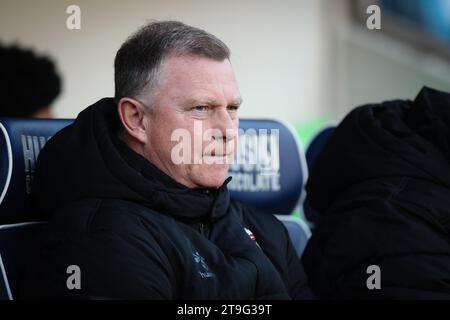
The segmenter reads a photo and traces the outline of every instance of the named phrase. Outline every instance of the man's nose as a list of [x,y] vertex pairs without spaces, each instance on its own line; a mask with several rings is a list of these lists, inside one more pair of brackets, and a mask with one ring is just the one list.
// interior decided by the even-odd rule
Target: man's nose
[[221,108],[216,115],[214,128],[219,130],[214,130],[218,133],[213,138],[217,140],[222,138],[225,143],[236,138],[237,134],[238,124],[238,119],[236,115],[232,115],[228,112],[227,108]]

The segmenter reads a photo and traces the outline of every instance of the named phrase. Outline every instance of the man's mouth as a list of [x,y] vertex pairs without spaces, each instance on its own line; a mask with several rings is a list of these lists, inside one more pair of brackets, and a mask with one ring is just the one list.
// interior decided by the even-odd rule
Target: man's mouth
[[203,157],[207,164],[227,164],[231,162],[232,156],[233,153],[223,154],[217,154],[214,152],[206,154],[203,155]]
[[212,153],[208,154],[204,154],[204,156],[209,157],[219,157],[217,158],[223,157],[227,157],[232,155],[232,153],[224,154],[217,154],[213,151]]

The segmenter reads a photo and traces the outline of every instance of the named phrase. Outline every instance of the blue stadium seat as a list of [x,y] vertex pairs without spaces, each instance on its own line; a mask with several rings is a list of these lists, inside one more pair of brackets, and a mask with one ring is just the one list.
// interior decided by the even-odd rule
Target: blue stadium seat
[[[20,223],[0,226],[0,266],[2,277],[0,281],[0,299],[7,299],[12,300],[13,298],[18,296],[19,280],[27,265],[27,259],[33,251],[33,242],[29,239],[35,239],[37,235],[45,225],[45,222],[26,222],[24,223]],[[1,283],[3,283],[3,289]]]
[[230,168],[229,173],[233,178],[228,185],[233,199],[238,200],[264,212],[274,214],[278,217],[287,215],[287,219],[280,219],[287,227],[294,245],[298,253],[301,254],[308,238],[308,228],[292,228],[291,214],[304,199],[304,184],[307,178],[307,168],[304,154],[296,133],[289,124],[274,120],[241,119],[238,146],[233,164]]
[[274,120],[240,119],[239,141],[234,161],[230,168],[229,173],[233,178],[228,186],[233,198],[248,204],[265,212],[280,215],[290,215],[304,196],[304,184],[307,178],[307,169],[304,154],[295,131],[287,124]]
[[38,154],[50,137],[62,128],[70,124],[72,120],[0,118],[0,299],[13,299],[17,294],[17,282],[31,252],[31,239],[45,224],[36,220],[37,214],[32,205],[30,194]]
[[297,217],[293,216],[281,215],[277,215],[277,218],[282,221],[288,231],[291,240],[294,245],[298,257],[301,257],[304,250],[308,241],[311,236],[311,231],[308,225],[304,221]]
[[337,125],[329,125],[325,126],[316,133],[311,139],[306,150],[306,160],[309,172],[311,171],[313,163],[319,154],[323,149],[329,137],[333,132]]
[[[309,235],[307,227],[301,220],[296,222],[289,216],[304,197],[304,183],[307,177],[306,161],[296,135],[288,125],[272,120],[247,120],[241,120],[242,142],[239,146],[241,153],[237,152],[242,161],[232,166],[230,173],[235,179],[230,185],[232,197],[268,212],[278,215],[286,227],[300,257]],[[30,198],[31,185],[38,155],[45,144],[57,131],[70,124],[73,120],[67,120],[0,118],[0,299],[13,299],[17,294],[17,282],[32,248],[29,240],[46,225],[38,220]]]
[[[324,127],[316,133],[316,134],[311,140],[307,148],[306,153],[306,159],[309,173],[311,171],[315,161],[318,156],[325,146],[326,143],[336,127],[336,125],[331,125],[331,124]],[[312,226],[316,225],[319,219],[319,213],[315,210],[309,205],[308,197],[307,194],[305,200],[303,204],[303,210],[305,217],[312,225]]]

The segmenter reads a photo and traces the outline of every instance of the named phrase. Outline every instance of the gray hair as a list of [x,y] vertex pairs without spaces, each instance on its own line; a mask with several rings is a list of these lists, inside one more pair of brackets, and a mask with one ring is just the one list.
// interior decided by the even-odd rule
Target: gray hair
[[141,28],[124,42],[116,54],[114,65],[115,71],[115,98],[117,102],[124,97],[134,97],[151,96],[153,91],[157,87],[160,76],[161,66],[165,58],[171,55],[183,56],[194,55],[201,56],[218,61],[222,61],[229,58],[230,52],[229,48],[219,39],[213,35],[201,29],[197,28],[175,21],[164,21],[162,22],[153,22]]

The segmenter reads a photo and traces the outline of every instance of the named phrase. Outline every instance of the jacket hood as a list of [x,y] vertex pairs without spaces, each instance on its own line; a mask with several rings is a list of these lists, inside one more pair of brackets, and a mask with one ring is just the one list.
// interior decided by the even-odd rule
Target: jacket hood
[[424,87],[414,101],[406,100],[389,101],[378,104],[371,104],[358,107],[348,114],[331,135],[323,151],[318,157],[312,168],[307,185],[308,200],[311,206],[321,212],[327,209],[340,194],[351,186],[373,179],[377,179],[390,176],[401,176],[422,179],[450,188],[450,94]]
[[38,208],[45,214],[52,214],[56,209],[82,199],[87,198],[119,199],[135,202],[161,213],[173,216],[183,220],[200,221],[206,219],[215,219],[226,213],[230,202],[230,198],[226,185],[231,178],[228,178],[220,188],[186,188],[161,171],[140,155],[131,150],[117,135],[121,126],[117,111],[117,106],[112,98],[104,98],[81,112],[73,123],[53,136],[45,146],[39,156],[33,187],[33,197]]

